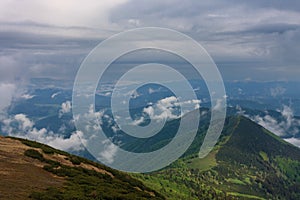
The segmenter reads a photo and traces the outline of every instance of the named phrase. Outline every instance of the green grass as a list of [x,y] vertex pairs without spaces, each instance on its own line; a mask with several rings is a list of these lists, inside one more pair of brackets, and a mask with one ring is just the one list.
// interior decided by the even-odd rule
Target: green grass
[[245,179],[244,177],[244,183],[245,183],[249,185],[251,185],[250,177],[246,177]]
[[300,182],[300,162],[298,161],[287,158],[282,157],[278,156],[275,159],[281,172],[287,176],[289,178],[295,181],[296,182]]
[[268,153],[263,152],[265,151],[260,151],[259,154],[264,161],[269,162],[269,158],[267,154]]
[[[110,175],[96,172],[92,170],[85,169],[80,167],[73,167],[62,165],[58,168],[50,165],[45,165],[44,169],[58,176],[66,178],[67,182],[63,188],[49,188],[48,190],[41,192],[35,192],[31,194],[31,198],[36,200],[57,199],[78,199],[82,200],[97,199],[125,199],[123,200],[139,199],[143,200],[150,199],[164,199],[163,197],[153,190],[147,188],[139,181],[123,174],[113,174],[116,176],[112,178]],[[155,197],[151,196],[150,193],[144,191],[154,192]]]
[[234,178],[230,178],[226,180],[227,182],[240,185],[246,185],[244,182],[238,179]]
[[179,182],[172,181],[167,179],[162,175],[163,176],[158,175],[152,176],[154,175],[140,174],[132,174],[133,177],[138,179],[143,182],[146,186],[155,190],[159,192],[163,195],[168,199],[183,199],[190,200],[197,199],[196,197],[192,197],[191,194],[190,188],[186,187],[184,184],[180,184]]
[[216,155],[216,151],[211,151],[206,157],[201,159],[197,157],[187,161],[189,169],[197,169],[201,171],[206,171],[216,166],[217,164],[215,156]]
[[[146,187],[151,188],[170,199],[232,199],[300,199],[299,185],[300,179],[300,164],[299,149],[287,144],[273,134],[264,129],[250,120],[242,117],[235,119],[229,120],[226,126],[224,136],[220,140],[214,150],[208,154],[205,158],[201,159],[195,156],[198,152],[196,148],[169,166],[157,172],[146,174],[133,174],[132,176],[143,182]],[[97,181],[87,177],[80,172],[64,167],[57,169],[50,164],[44,169],[60,176],[67,177],[72,183],[76,182],[82,183],[87,181]],[[75,194],[82,195],[82,188],[73,185],[66,189],[74,192]],[[68,156],[69,160],[74,164],[86,161]],[[101,191],[89,191],[95,195]],[[113,192],[109,187],[108,191]],[[78,178],[77,174],[82,174]]]
[[[299,150],[286,143],[250,120],[242,117],[226,122],[230,124],[225,126],[225,132],[211,153],[202,159],[196,157],[197,152],[191,152],[177,162],[166,169],[148,175],[152,177],[147,180],[140,179],[148,186],[156,189],[170,199],[186,199],[190,198],[201,199],[280,199],[300,199],[299,185],[300,177],[300,165]],[[182,191],[183,196],[176,197],[178,191]],[[286,159],[282,159],[283,154]],[[273,160],[276,156],[276,161]]]
[[260,197],[252,195],[239,193],[235,192],[227,192],[227,194],[233,196],[238,197],[242,197],[248,199],[252,199],[265,200],[265,198]]

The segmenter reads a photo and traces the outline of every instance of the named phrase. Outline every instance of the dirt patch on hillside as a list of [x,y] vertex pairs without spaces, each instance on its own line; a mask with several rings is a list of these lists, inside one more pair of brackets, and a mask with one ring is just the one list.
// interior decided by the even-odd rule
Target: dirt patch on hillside
[[43,150],[39,150],[40,153],[43,154],[44,158],[59,162],[60,163],[63,165],[69,166],[72,167],[81,167],[86,169],[95,171],[99,173],[106,174],[114,178],[113,174],[105,170],[92,165],[91,164],[83,163],[82,162],[78,165],[73,164],[68,157],[68,156],[63,155],[55,153],[53,154],[46,154],[41,151]]
[[24,151],[30,148],[19,141],[14,139],[6,138],[0,136],[0,199],[8,199],[21,200],[28,199],[28,196],[34,191],[42,190],[47,188],[51,186],[57,187],[62,185],[64,181],[63,179],[52,174],[42,169],[44,164],[37,160],[24,156]]

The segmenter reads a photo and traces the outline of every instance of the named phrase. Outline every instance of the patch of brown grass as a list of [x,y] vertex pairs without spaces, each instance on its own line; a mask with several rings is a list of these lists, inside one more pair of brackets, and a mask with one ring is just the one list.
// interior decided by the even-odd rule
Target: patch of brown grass
[[33,191],[42,190],[52,186],[55,187],[59,187],[63,185],[64,180],[42,169],[44,164],[37,160],[24,156],[24,151],[30,148],[19,141],[14,139],[6,138],[0,136],[0,199],[8,199],[21,200],[28,199],[28,197]]

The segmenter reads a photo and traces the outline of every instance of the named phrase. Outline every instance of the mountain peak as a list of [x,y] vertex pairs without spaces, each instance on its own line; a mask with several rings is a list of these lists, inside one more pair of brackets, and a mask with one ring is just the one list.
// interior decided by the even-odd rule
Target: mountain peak
[[[285,157],[287,156],[300,161],[300,149],[286,142],[279,137],[257,124],[251,120],[243,116],[236,116],[238,117],[233,117],[229,120],[234,120],[236,124],[234,128],[228,134],[228,132],[224,134],[228,137],[227,142],[223,145],[222,150],[218,154],[227,157],[223,159],[234,160],[238,161],[241,160],[245,160],[245,154],[258,156],[260,152],[264,152],[268,155],[272,157],[281,156]],[[251,164],[249,159],[245,164]]]
[[[181,191],[180,198],[185,199],[300,199],[300,177],[299,173],[300,167],[300,149],[286,142],[280,138],[244,116],[232,116],[227,118],[220,138],[217,144],[211,152],[204,158],[199,158],[197,154],[205,133],[205,128],[200,128],[193,144],[187,154],[167,168],[152,174],[150,179],[140,178],[147,183],[152,186],[154,180],[165,180],[158,183],[154,189],[164,191],[163,195],[172,199],[178,196],[177,191]],[[172,186],[172,182],[176,182],[177,186]]]

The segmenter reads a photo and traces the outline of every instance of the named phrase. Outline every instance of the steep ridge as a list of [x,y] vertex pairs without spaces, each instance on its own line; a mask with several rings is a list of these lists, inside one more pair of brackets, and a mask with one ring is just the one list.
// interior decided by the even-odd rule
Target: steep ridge
[[229,190],[230,189],[235,192],[243,191],[265,197],[275,199],[279,198],[284,199],[299,199],[300,195],[300,149],[286,142],[274,134],[265,129],[259,125],[244,117],[238,117],[238,125],[231,134],[226,137],[229,137],[225,143],[221,145],[216,155],[216,159],[218,164],[214,169],[220,172],[218,179],[223,180],[233,179],[247,182],[252,184],[246,184],[241,183],[236,189],[224,186],[224,190]]
[[[300,199],[300,149],[284,141],[277,136],[247,118],[240,116],[234,116],[226,119],[226,123],[222,134],[219,141],[211,153],[203,159],[197,158],[197,150],[200,148],[192,145],[188,154],[167,168],[155,173],[141,175],[135,175],[147,185],[159,191],[169,199],[175,199],[179,197],[181,199]],[[203,133],[198,133],[198,137],[203,138]]]

